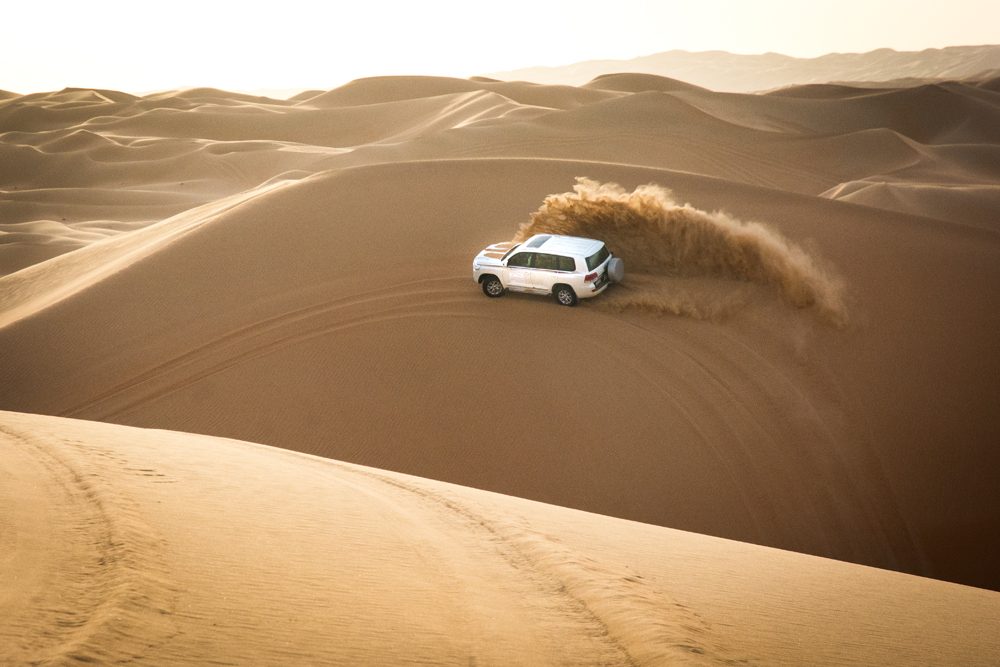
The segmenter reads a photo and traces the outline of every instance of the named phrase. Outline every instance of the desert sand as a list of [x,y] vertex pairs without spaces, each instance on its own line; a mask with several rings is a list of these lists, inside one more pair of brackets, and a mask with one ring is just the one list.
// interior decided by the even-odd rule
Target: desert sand
[[0,413],[4,558],[0,562],[5,588],[0,600],[0,660],[5,664],[293,664],[941,664],[990,665],[1000,658],[998,593],[643,524],[233,440],[15,413]]
[[[25,636],[12,661],[70,645],[42,629],[61,606],[29,609],[34,583],[70,577],[84,607],[103,604],[78,570],[49,549],[60,537],[41,530],[58,488],[85,506],[86,485],[124,499],[120,544],[160,554],[125,570],[155,589],[124,631],[108,625],[80,645],[86,657],[118,649],[164,662],[190,655],[247,657],[251,648],[391,660],[403,654],[450,662],[495,664],[521,650],[525,661],[553,661],[553,644],[607,661],[659,662],[686,646],[702,649],[685,657],[777,662],[924,662],[915,646],[938,662],[995,662],[996,646],[976,623],[997,619],[998,595],[897,573],[1000,590],[1000,450],[1000,215],[1000,88],[996,80],[878,89],[811,85],[760,95],[719,93],[663,77],[619,73],[578,87],[422,77],[381,77],[279,100],[198,88],[146,96],[79,88],[0,100],[0,409],[232,438],[323,457],[329,461],[219,440],[6,415],[12,479],[41,475],[18,529],[16,564],[28,579],[4,600],[5,636]],[[486,245],[546,229],[601,236],[626,259],[627,281],[572,310],[523,294],[487,300],[470,278],[471,258]],[[603,578],[633,567],[669,597],[589,583],[590,558]],[[590,613],[583,626],[550,611],[578,603],[531,590],[535,576],[567,589]],[[508,567],[534,555],[538,535],[564,544],[535,572],[518,581]],[[133,464],[192,484],[156,486],[115,462]],[[530,534],[508,538],[507,513],[523,516]],[[677,627],[703,627],[685,608],[712,625],[703,644]],[[215,636],[190,630],[208,617],[228,627]],[[405,486],[462,499],[454,510]],[[897,571],[893,573],[796,555],[778,549]],[[246,637],[263,624],[277,632],[253,644]],[[348,513],[343,524],[330,525],[331,506]],[[324,647],[293,638],[313,631]],[[76,469],[84,488],[61,482]],[[634,610],[618,594],[647,600]],[[225,592],[239,581],[246,600]]]

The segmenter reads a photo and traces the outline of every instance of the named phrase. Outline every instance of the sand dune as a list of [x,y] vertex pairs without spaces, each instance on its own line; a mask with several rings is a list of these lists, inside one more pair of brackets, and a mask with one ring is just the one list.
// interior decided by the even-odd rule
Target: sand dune
[[[0,109],[0,408],[232,437],[629,519],[994,588],[1000,517],[995,497],[998,464],[996,285],[1000,284],[996,207],[998,107],[995,91],[963,83],[902,90],[820,90],[768,95],[722,94],[658,77],[618,74],[581,87],[391,76],[281,101],[199,88],[142,97],[76,89],[3,100]],[[512,238],[551,195],[569,192],[580,177],[619,185],[623,197],[648,184],[673,192],[667,209],[762,232],[737,259],[754,269],[692,270],[684,261],[709,255],[704,237],[662,271],[641,266],[641,249],[675,237],[649,233],[621,252],[640,269],[609,294],[570,311],[533,296],[486,300],[469,279],[469,260],[486,243]],[[811,287],[804,300],[758,259],[794,257]],[[820,308],[815,276],[831,277],[836,308]],[[612,236],[609,222],[597,215],[588,229]]]
[[253,106],[237,107],[213,104],[200,105],[193,116],[178,114],[175,109],[157,108],[116,120],[99,119],[95,121],[102,130],[134,136],[152,134],[179,138],[190,137],[220,141],[241,141],[251,137],[255,139],[343,147],[349,147],[386,140],[409,131],[453,126],[479,118],[491,112],[499,116],[517,105],[500,95],[482,90],[387,103],[327,108],[317,107],[305,108],[302,102],[273,113],[269,109]]
[[675,50],[627,60],[586,61],[558,67],[535,67],[491,74],[501,80],[526,80],[549,84],[582,85],[596,77],[612,73],[632,72],[671,77],[716,90],[740,92],[762,91],[794,85],[836,82],[890,82],[890,86],[899,87],[936,80],[983,79],[1000,67],[1000,45],[958,46],[914,52],[900,51],[884,48],[865,53],[833,53],[814,58],[797,58],[775,53],[747,55],[716,51],[694,52]]
[[665,77],[647,74],[625,73],[613,73],[598,76],[583,86],[584,88],[633,93],[653,91],[664,92],[691,91],[708,92],[707,90],[698,86],[682,81]]
[[480,91],[489,91],[506,97],[522,104],[560,109],[566,109],[614,97],[613,93],[570,86],[546,86],[524,82],[506,82],[480,78],[462,80],[449,78],[412,76],[408,77],[382,77],[359,79],[343,86],[299,101],[298,104],[321,108],[336,108],[398,102],[431,97]]
[[883,209],[903,211],[922,210],[930,217],[947,218],[955,208],[963,208],[962,222],[997,232],[999,224],[997,213],[1000,209],[1000,186],[992,185],[939,184],[874,181],[855,181],[841,185],[822,195],[840,200]]
[[[0,105],[0,178],[7,189],[115,187],[134,205],[137,194],[154,190],[145,215],[131,215],[149,222],[255,185],[281,174],[398,160],[476,157],[542,157],[620,162],[684,170],[806,194],[822,194],[847,183],[879,179],[889,182],[982,185],[997,181],[996,156],[974,161],[978,171],[971,180],[967,160],[954,147],[976,151],[996,146],[999,123],[995,93],[968,85],[928,86],[915,90],[890,90],[819,99],[783,96],[725,95],[654,76],[617,75],[596,80],[592,89],[413,77],[362,80],[336,90],[289,102],[197,89],[137,98],[104,91],[72,90],[13,99]],[[123,209],[77,211],[69,200],[55,215],[44,211],[4,211],[6,224],[43,220],[75,223],[129,217]],[[948,217],[977,224],[983,214],[950,206]],[[934,107],[934,114],[909,114],[908,109]],[[24,261],[4,262],[6,273],[24,265]],[[912,178],[899,174],[918,165],[921,171]],[[163,179],[166,173],[183,175],[172,183]],[[177,196],[173,206],[164,202],[164,196]],[[927,215],[918,205],[905,211]],[[886,138],[896,136],[897,147],[888,146]]]
[[237,441],[5,412],[0,415],[5,558],[0,563],[6,589],[0,599],[0,661],[10,664],[87,662],[169,664],[321,662],[327,664],[430,662],[437,664],[940,664],[991,665],[1000,658],[998,593],[646,525]]
[[[996,455],[977,430],[990,423],[992,374],[977,372],[998,363],[989,339],[995,315],[982,307],[981,279],[996,272],[994,238],[854,207],[729,184],[723,198],[717,182],[692,175],[569,162],[477,160],[387,165],[324,174],[149,229],[119,260],[92,261],[75,252],[6,278],[10,295],[38,290],[1,333],[11,357],[4,366],[3,405],[24,409],[249,438],[592,510],[939,576],[930,554],[951,549],[935,532],[956,519],[923,506],[952,451],[937,443],[964,441],[963,454],[984,462]],[[498,309],[469,286],[465,266],[477,243],[514,234],[509,222],[584,169],[605,180],[668,182],[695,203],[706,200],[750,219],[765,219],[795,238],[809,236],[848,278],[850,314],[863,324],[844,332],[740,283],[675,284],[674,291],[711,310],[722,303],[721,322],[615,314],[615,297],[596,307],[566,313],[541,300],[511,298]],[[969,527],[993,520],[988,469],[980,468],[960,489],[937,486],[941,509],[962,497]],[[924,315],[942,337],[911,336],[911,304],[897,297],[901,289],[922,294]],[[924,257],[966,267],[946,282],[923,271]],[[539,389],[524,393],[517,368],[549,368]],[[923,406],[952,400],[951,413],[922,417]],[[859,248],[853,239],[879,229],[880,243]],[[372,280],[372,248],[380,248],[379,280]],[[889,467],[887,481],[871,467],[872,457]],[[580,388],[567,397],[552,381]],[[71,328],[52,328],[50,321],[78,322]],[[514,415],[516,431],[497,430]],[[86,250],[112,253],[108,242]],[[834,500],[826,484],[842,486]],[[964,336],[964,346],[944,342]]]
[[1000,76],[995,76],[984,80],[977,84],[977,87],[994,92],[1000,92]]

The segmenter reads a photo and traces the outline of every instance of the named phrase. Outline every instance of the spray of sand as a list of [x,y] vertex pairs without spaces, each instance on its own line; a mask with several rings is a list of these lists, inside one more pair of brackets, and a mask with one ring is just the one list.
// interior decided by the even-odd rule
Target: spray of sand
[[838,326],[846,322],[842,282],[817,259],[769,227],[755,222],[742,222],[722,212],[707,212],[676,203],[669,190],[656,185],[643,185],[630,192],[618,185],[578,177],[572,192],[548,196],[538,210],[518,230],[514,240],[522,241],[537,233],[555,233],[604,239],[613,253],[626,260],[627,275],[619,294],[608,303],[618,307],[635,307],[703,318],[712,318],[732,311],[751,290],[741,287],[757,285],[777,289],[787,303],[797,308],[812,308]]

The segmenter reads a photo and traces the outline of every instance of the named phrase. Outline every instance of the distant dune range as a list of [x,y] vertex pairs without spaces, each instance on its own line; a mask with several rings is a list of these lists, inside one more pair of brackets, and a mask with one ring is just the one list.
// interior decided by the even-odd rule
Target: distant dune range
[[[146,96],[78,89],[0,99],[0,408],[237,438],[619,517],[998,589],[1000,443],[1000,308],[1000,87],[996,79],[886,89],[810,85],[763,95],[720,93],[649,74],[617,74],[578,87],[417,77],[368,79],[282,101],[201,89]],[[831,321],[814,302],[796,302],[766,280],[754,282],[732,273],[635,275],[600,299],[569,310],[532,296],[487,300],[470,280],[470,258],[487,243],[512,238],[547,196],[571,191],[578,177],[619,184],[624,194],[652,182],[701,213],[761,224],[839,280],[844,316]]]
[[1000,74],[1000,44],[925,49],[921,51],[901,51],[885,48],[863,53],[832,53],[812,58],[799,58],[776,53],[754,54],[737,54],[720,51],[691,52],[682,50],[673,50],[627,60],[595,60],[553,67],[536,67],[492,74],[495,78],[504,80],[517,79],[546,84],[582,85],[599,76],[610,73],[633,72],[676,78],[719,91],[746,92],[763,91],[795,85],[841,83],[896,87],[970,78],[987,79]]
[[[994,82],[960,83],[875,91],[842,87],[787,89],[771,95],[720,94],[656,76],[623,74],[603,77],[581,88],[483,81],[411,78],[362,80],[327,93],[303,94],[300,100],[278,101],[200,89],[140,98],[107,91],[72,90],[0,100],[0,231],[8,232],[0,249],[0,270],[5,274],[98,239],[145,225],[283,175],[292,177],[364,164],[449,158],[524,157],[598,161],[689,171],[735,181],[992,228],[999,199],[1000,130]],[[910,113],[914,109],[934,109],[934,113]]]

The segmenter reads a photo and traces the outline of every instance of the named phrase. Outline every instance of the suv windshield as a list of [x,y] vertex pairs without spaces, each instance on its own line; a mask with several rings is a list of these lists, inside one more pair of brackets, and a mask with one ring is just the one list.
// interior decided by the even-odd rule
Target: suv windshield
[[592,270],[604,262],[609,256],[609,252],[606,246],[602,245],[599,251],[593,255],[587,258],[586,262],[587,264],[588,270]]

